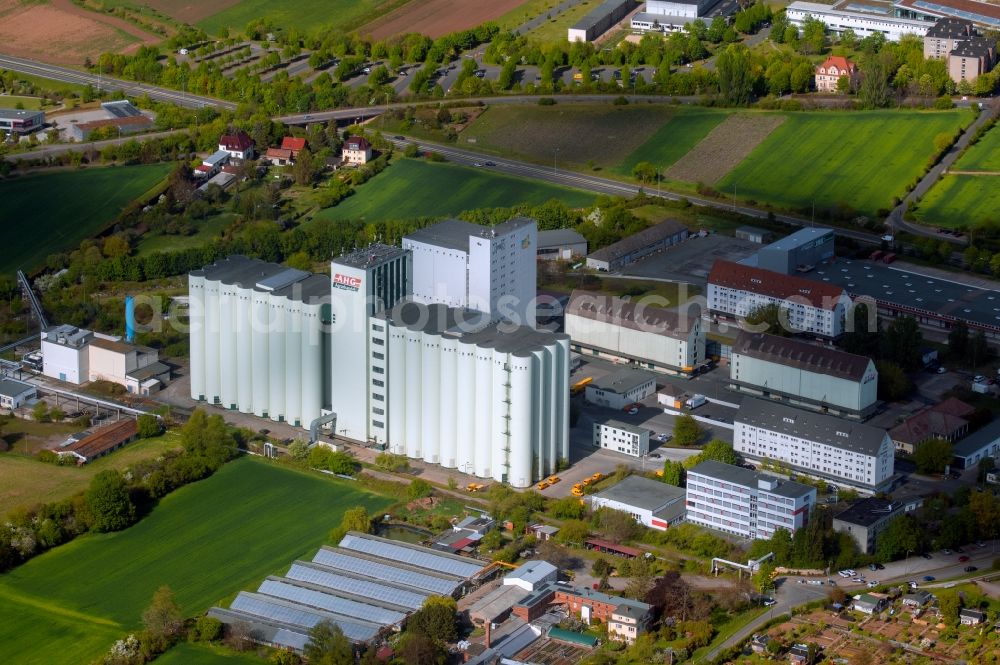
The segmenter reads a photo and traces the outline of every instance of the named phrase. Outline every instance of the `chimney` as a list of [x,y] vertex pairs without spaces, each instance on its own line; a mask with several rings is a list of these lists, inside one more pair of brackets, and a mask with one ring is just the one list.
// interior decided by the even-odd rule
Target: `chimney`
[[484,644],[487,649],[489,649],[491,645],[491,632],[492,622],[488,620],[485,623],[485,640]]

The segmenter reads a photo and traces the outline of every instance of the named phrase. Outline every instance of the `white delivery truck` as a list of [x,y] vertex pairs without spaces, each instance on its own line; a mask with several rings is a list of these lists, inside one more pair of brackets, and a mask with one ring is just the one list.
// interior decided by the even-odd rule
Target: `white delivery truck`
[[685,402],[685,406],[689,409],[693,410],[705,404],[707,400],[705,396],[700,394],[696,394],[691,397]]

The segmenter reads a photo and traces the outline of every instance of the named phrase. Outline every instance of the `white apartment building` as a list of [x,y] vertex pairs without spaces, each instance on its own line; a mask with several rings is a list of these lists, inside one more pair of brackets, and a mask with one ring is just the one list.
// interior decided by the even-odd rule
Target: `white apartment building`
[[733,346],[729,365],[730,375],[730,387],[742,392],[783,401],[798,406],[855,419],[867,418],[875,409],[877,404],[877,371],[873,361],[868,357],[847,353],[833,347],[780,336],[740,331]]
[[909,34],[922,37],[934,23],[929,21],[895,17],[891,8],[883,13],[876,13],[878,10],[866,11],[858,11],[854,9],[859,4],[850,2],[841,2],[837,4],[824,4],[811,2],[797,1],[787,5],[786,12],[790,24],[801,29],[807,18],[811,17],[824,23],[831,32],[839,34],[848,29],[853,30],[858,37],[863,38],[876,33],[882,33],[888,41],[899,41],[902,36]]
[[716,260],[709,275],[707,299],[709,312],[717,316],[740,319],[763,306],[778,305],[781,309],[785,320],[792,330],[826,338],[837,338],[845,331],[846,317],[852,301],[844,289],[833,285],[723,260]]
[[378,440],[373,430],[373,419],[384,423],[388,397],[384,384],[388,353],[384,336],[385,324],[374,317],[408,296],[412,279],[410,255],[406,250],[382,244],[374,244],[333,260],[327,288],[332,284],[331,310],[333,323],[330,336],[331,381],[330,385],[331,411],[337,415],[336,428],[338,434],[362,442]]
[[402,247],[412,253],[412,296],[415,301],[427,304],[438,303],[451,307],[476,310],[487,313],[492,321],[504,320],[523,325],[534,326],[534,302],[536,294],[536,260],[537,226],[534,220],[527,218],[515,218],[492,227],[481,226],[458,220],[446,220],[412,233],[403,238]]
[[372,442],[387,445],[391,452],[525,488],[540,478],[556,472],[559,460],[569,457],[569,340],[566,335],[492,322],[484,313],[413,302],[401,302],[394,308],[375,315],[369,328],[371,400],[368,415]]
[[734,420],[734,449],[746,457],[756,460],[777,460],[785,463],[797,472],[871,493],[888,489],[894,472],[894,446],[886,430],[818,413],[801,410],[771,401],[749,398],[744,400]]
[[306,428],[328,405],[324,392],[324,382],[328,380],[328,338],[330,278],[236,255],[189,274],[191,398],[229,409]]
[[615,420],[609,420],[604,422],[595,422],[593,426],[594,438],[594,446],[639,458],[649,454],[649,440],[650,430]]
[[686,495],[687,521],[717,530],[751,539],[766,539],[771,537],[778,528],[783,528],[792,533],[806,524],[810,511],[816,502],[816,491],[813,487],[709,459],[687,471]]
[[626,362],[650,369],[671,373],[689,373],[705,360],[705,335],[699,306],[685,307],[683,311],[671,310],[637,301],[609,296],[594,292],[577,290],[573,292],[565,312],[565,331],[570,337],[573,350],[586,355],[593,355],[621,362]]

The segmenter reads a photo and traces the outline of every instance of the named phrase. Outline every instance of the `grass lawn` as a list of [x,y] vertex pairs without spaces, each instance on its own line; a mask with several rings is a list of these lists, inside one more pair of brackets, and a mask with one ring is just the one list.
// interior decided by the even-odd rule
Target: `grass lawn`
[[195,643],[180,643],[155,660],[158,665],[261,665],[267,661],[251,653],[238,653],[222,647]]
[[98,233],[114,219],[129,202],[146,192],[167,175],[172,165],[167,163],[122,167],[90,168],[27,176],[0,182],[0,227],[5,238],[4,250],[0,255],[0,273],[12,273],[19,268],[27,270],[37,267],[49,254],[75,249],[81,241]]
[[593,166],[611,169],[621,164],[636,152],[653,142],[679,109],[668,105],[630,105],[626,106],[558,104],[554,106],[491,106],[459,136],[459,142],[463,147],[552,166],[554,157],[559,167],[589,170]]
[[[164,498],[151,514],[131,528],[118,533],[87,535],[40,556],[0,578],[0,606],[17,620],[0,622],[0,641],[7,653],[7,662],[89,663],[110,645],[110,639],[139,627],[141,614],[157,587],[169,584],[186,615],[195,615],[236,592],[259,582],[267,574],[282,572],[295,558],[310,556],[338,523],[345,509],[362,504],[372,512],[387,506],[390,501],[352,486],[348,481],[337,481],[246,457],[228,464],[211,478],[182,488]],[[83,631],[97,633],[98,637],[72,640]],[[21,618],[34,613],[34,620]]]
[[995,124],[977,143],[969,148],[957,161],[953,168],[957,170],[1000,171],[1000,129]]
[[738,197],[775,204],[790,209],[807,209],[814,203],[819,208],[846,206],[861,214],[872,215],[880,208],[890,208],[894,196],[903,196],[906,187],[923,173],[928,159],[934,151],[934,137],[941,133],[951,134],[972,120],[971,111],[872,111],[868,112],[813,112],[792,114],[717,185],[718,190],[731,193],[735,185]]
[[525,0],[527,1],[496,19],[496,22],[502,27],[508,29],[513,29],[518,27],[528,20],[532,19],[541,14],[553,9],[561,4],[561,0]]
[[942,227],[974,227],[987,222],[1000,222],[1000,176],[978,175],[944,175],[920,201],[915,213],[920,222]]
[[526,37],[532,41],[546,43],[563,43],[567,42],[568,29],[576,23],[583,17],[600,5],[599,0],[583,0],[581,3],[554,17],[527,33]]
[[[94,475],[105,469],[123,469],[139,461],[157,457],[164,451],[180,446],[179,437],[172,432],[163,436],[130,444],[120,450],[80,467],[56,466],[16,453],[22,446],[16,442],[12,451],[0,455],[0,476],[5,480],[0,486],[0,517],[16,507],[58,501],[85,489]],[[12,423],[4,428],[6,433],[12,431]],[[80,429],[70,427],[66,433]]]
[[737,614],[724,623],[715,627],[717,631],[711,643],[705,647],[697,650],[692,655],[692,661],[697,662],[715,648],[720,645],[732,636],[748,623],[768,611],[768,608],[762,607],[755,607]]
[[196,246],[201,246],[210,240],[219,236],[221,232],[233,223],[237,217],[236,213],[227,213],[217,214],[202,220],[191,220],[192,225],[197,229],[193,235],[187,236],[156,234],[145,234],[137,246],[135,251],[139,256],[157,252],[174,251]]
[[378,16],[389,8],[406,4],[395,0],[288,0],[278,3],[267,0],[242,0],[237,3],[199,22],[198,26],[212,34],[218,34],[222,28],[231,28],[241,32],[249,22],[259,19],[267,19],[274,25],[286,29],[295,28],[309,34],[322,33],[324,28],[333,28],[344,31],[355,28]]
[[7,108],[16,108],[17,103],[21,104],[23,109],[30,110],[37,110],[41,108],[41,98],[35,97],[12,95],[0,95],[0,107]]
[[615,172],[630,177],[633,168],[637,163],[647,161],[662,169],[671,165],[688,152],[727,116],[727,112],[717,109],[693,107],[677,109],[672,117],[644,143],[613,169]]
[[539,204],[552,199],[559,199],[574,207],[590,205],[595,195],[576,190],[496,173],[487,168],[478,169],[445,163],[434,163],[413,159],[400,159],[370,181],[358,188],[356,193],[336,206],[322,210],[315,216],[320,219],[358,219],[371,220],[450,216],[469,209],[512,206],[523,203]]

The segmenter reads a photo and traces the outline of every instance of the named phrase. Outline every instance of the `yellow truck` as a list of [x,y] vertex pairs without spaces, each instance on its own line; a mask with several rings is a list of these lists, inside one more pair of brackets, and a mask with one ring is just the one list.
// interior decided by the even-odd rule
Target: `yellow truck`
[[586,386],[593,381],[593,377],[587,377],[576,382],[572,385],[570,391],[571,395],[577,395],[584,391]]

